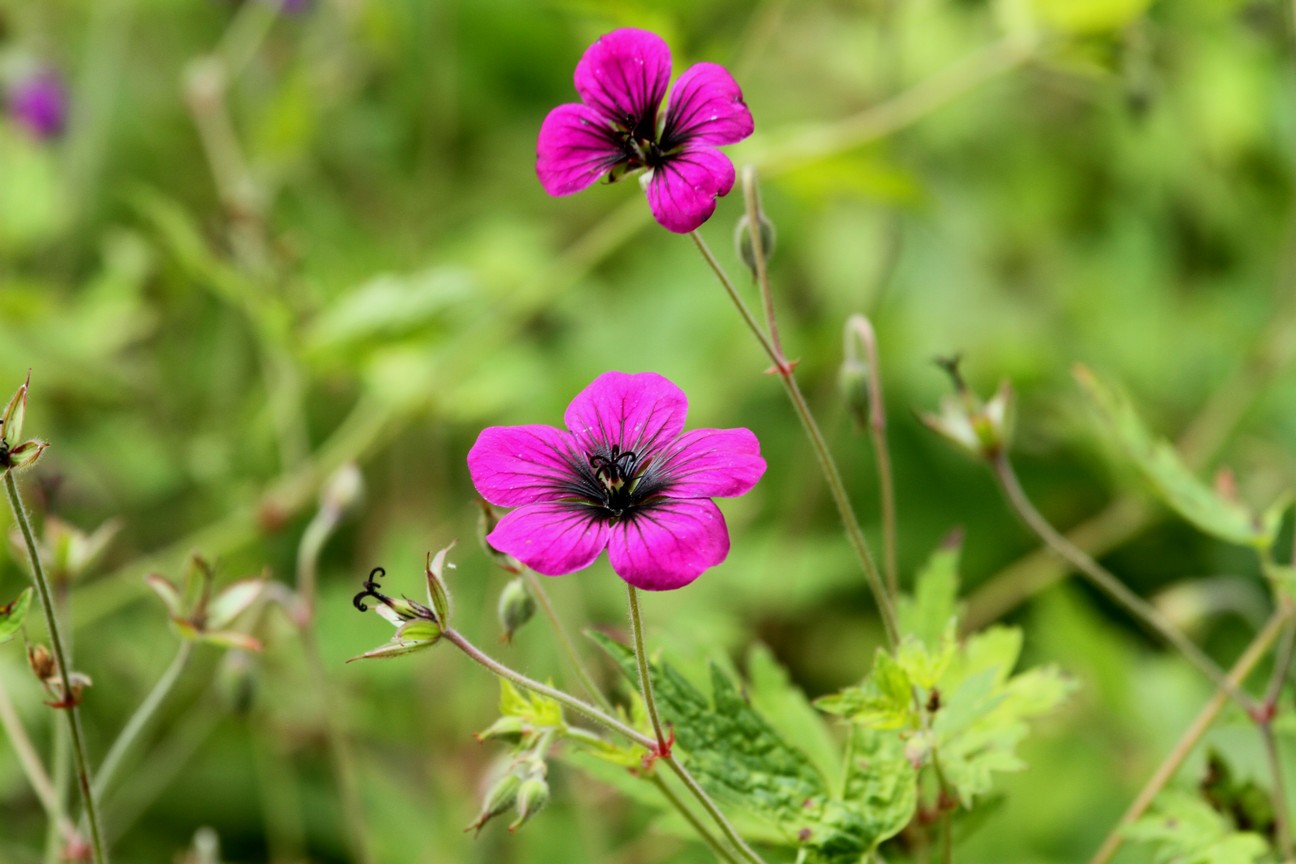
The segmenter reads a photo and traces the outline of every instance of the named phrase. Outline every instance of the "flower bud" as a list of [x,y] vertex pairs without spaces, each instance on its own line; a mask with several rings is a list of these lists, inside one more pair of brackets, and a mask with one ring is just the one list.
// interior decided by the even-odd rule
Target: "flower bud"
[[923,414],[919,419],[928,427],[976,457],[992,460],[1007,449],[1011,438],[1012,424],[1013,392],[1009,383],[1004,381],[990,400],[984,403],[968,389],[959,372],[957,359],[939,362],[953,378],[956,394],[942,400],[939,415]]
[[838,379],[842,394],[858,430],[868,429],[870,415],[869,374],[867,365],[857,357],[848,357],[843,360],[839,370]]
[[513,634],[533,617],[536,609],[536,604],[523,579],[519,577],[506,584],[500,594],[497,609],[499,621],[503,632],[503,641],[511,643]]
[[[735,230],[735,245],[740,258],[755,277],[758,273],[756,255],[753,246],[749,217],[745,212],[738,220]],[[766,263],[772,258],[776,242],[776,232],[773,224],[761,210],[758,214],[758,221],[762,258]]]
[[30,381],[30,369],[24,382],[11,398],[0,421],[0,445],[9,448],[17,446],[22,432],[27,402],[27,397]]
[[28,660],[30,668],[38,679],[44,682],[54,677],[57,673],[57,664],[49,650],[43,645],[34,643],[28,646]]
[[522,781],[521,777],[514,771],[510,771],[493,784],[487,794],[482,808],[474,822],[465,828],[465,831],[472,830],[476,833],[491,819],[514,807]]
[[446,561],[446,555],[456,543],[452,542],[434,555],[428,553],[425,569],[428,586],[428,597],[430,605],[442,627],[449,626],[452,609],[451,595],[444,579],[444,570],[456,566]]
[[516,802],[517,817],[507,828],[512,833],[539,812],[548,802],[550,795],[549,787],[544,777],[537,774],[528,777],[522,781],[517,791]]

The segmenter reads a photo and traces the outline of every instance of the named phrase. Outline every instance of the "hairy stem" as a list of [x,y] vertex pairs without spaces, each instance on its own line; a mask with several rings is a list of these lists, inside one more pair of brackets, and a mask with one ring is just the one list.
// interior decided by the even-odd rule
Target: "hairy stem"
[[[442,636],[470,658],[496,675],[522,688],[542,695],[554,700],[652,753],[660,753],[659,742],[643,734],[606,712],[576,697],[523,675],[487,655],[454,628],[445,627]],[[658,757],[668,765],[698,802],[712,818],[716,825],[749,864],[764,864],[763,860],[745,843],[711,798],[673,754],[668,752]]]
[[1156,609],[1129,589],[1118,579],[1057,531],[1036,509],[1024,491],[1006,454],[1001,450],[991,462],[992,469],[1009,504],[1025,524],[1057,554],[1074,567],[1133,617],[1155,632],[1176,649],[1193,665],[1249,713],[1255,708],[1255,700],[1240,690],[1218,666]]
[[144,731],[176,684],[191,658],[194,644],[191,640],[182,640],[174,658],[153,688],[128,721],[100,765],[93,787],[96,798],[102,799],[112,787],[123,759]]
[[888,644],[895,648],[899,640],[894,608],[863,534],[838,469],[825,440],[786,360],[762,330],[726,272],[698,232],[694,231],[690,235],[708,264],[719,280],[751,332],[772,362],[808,438],[833,499],[853,550],[859,562],[877,604]]
[[644,644],[642,622],[635,587],[627,583],[628,602],[634,652],[638,668],[641,691],[649,718],[657,739],[657,753],[663,756],[669,752],[670,747],[661,722],[653,691],[649,665]]
[[1172,777],[1230,699],[1230,691],[1238,688],[1266,653],[1287,622],[1293,610],[1285,607],[1274,614],[1228,673],[1226,686],[1221,686],[1184,733],[1109,834],[1089,864],[1106,864],[1115,854],[1123,842],[1126,829],[1141,817],[1161,790]]
[[738,860],[731,851],[720,842],[692,811],[684,800],[674,792],[658,772],[653,772],[648,775],[649,781],[653,784],[672,806],[688,823],[717,858],[729,864],[738,864]]
[[61,684],[61,699],[68,704],[60,709],[66,712],[76,766],[76,772],[91,836],[91,844],[96,864],[105,864],[108,860],[93,789],[91,772],[80,715],[70,677],[70,659],[64,648],[64,641],[53,603],[52,592],[42,564],[34,534],[15,479],[13,471],[4,471],[4,482],[10,505],[20,529],[31,562],[33,576],[41,601]]

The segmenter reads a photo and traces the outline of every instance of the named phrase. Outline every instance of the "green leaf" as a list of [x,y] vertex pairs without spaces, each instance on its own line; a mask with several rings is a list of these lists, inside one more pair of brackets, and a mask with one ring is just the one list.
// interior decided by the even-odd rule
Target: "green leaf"
[[860,726],[879,729],[915,729],[918,722],[915,706],[913,684],[904,668],[883,649],[878,649],[872,671],[862,686],[843,689],[840,693],[815,700],[815,705],[824,712],[841,716]]
[[913,597],[902,597],[897,607],[898,622],[902,633],[915,636],[930,648],[936,650],[946,638],[951,623],[957,617],[958,570],[961,554],[961,538],[955,535],[944,541],[930,556],[916,577]]
[[1267,859],[1268,845],[1260,835],[1250,832],[1240,832],[1223,816],[1195,795],[1176,789],[1163,791],[1150,813],[1125,830],[1127,838],[1154,845],[1153,861],[1157,864],[1256,864]]
[[521,691],[505,679],[500,679],[501,692],[499,710],[502,717],[516,717],[534,726],[550,728],[561,728],[565,726],[561,706],[558,702],[541,694]]
[[1223,496],[1201,481],[1184,465],[1177,452],[1169,442],[1154,437],[1143,424],[1126,395],[1100,381],[1087,369],[1079,366],[1074,375],[1090,397],[1106,426],[1133,460],[1162,501],[1202,531],[1229,542],[1264,549],[1274,542],[1279,520],[1270,513],[1264,519],[1238,501]]
[[1151,4],[1152,0],[1032,0],[1033,10],[1042,22],[1059,30],[1075,34],[1089,34],[1107,32],[1125,27],[1141,16]]
[[791,681],[787,672],[778,662],[768,647],[757,642],[748,650],[746,667],[748,679],[747,692],[752,705],[786,741],[795,741],[832,788],[839,787],[841,771],[839,748],[825,719],[812,705],[803,692]]
[[15,600],[4,606],[0,606],[0,644],[10,641],[20,630],[31,605],[33,589],[29,587],[22,592]]
[[[695,777],[719,802],[739,808],[755,819],[762,841],[803,850],[806,861],[821,864],[854,864],[907,821],[912,812],[909,787],[913,785],[913,769],[903,757],[858,765],[858,772],[875,776],[872,785],[858,780],[857,789],[869,788],[879,796],[892,789],[897,797],[881,808],[878,801],[866,804],[834,794],[806,754],[786,741],[750,704],[718,667],[712,667],[711,695],[709,699],[667,663],[652,665],[655,696],[665,720],[675,729],[679,753]],[[599,633],[590,634],[617,661],[629,681],[637,680],[636,662],[632,650]],[[906,811],[903,821],[895,812]]]

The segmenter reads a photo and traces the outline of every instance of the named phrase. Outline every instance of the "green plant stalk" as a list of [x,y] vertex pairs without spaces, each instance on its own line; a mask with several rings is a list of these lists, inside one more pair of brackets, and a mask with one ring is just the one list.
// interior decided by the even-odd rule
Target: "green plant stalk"
[[670,747],[661,722],[652,687],[650,671],[644,643],[642,621],[635,587],[627,583],[627,593],[634,652],[638,668],[641,691],[647,712],[657,740],[657,754],[662,757],[669,753]]
[[1107,864],[1123,843],[1125,830],[1140,818],[1166,784],[1173,776],[1228,702],[1231,690],[1236,690],[1264,656],[1292,615],[1292,608],[1284,608],[1276,611],[1227,674],[1227,687],[1221,686],[1183,734],[1106,838],[1098,851],[1088,864]]
[[[454,628],[445,626],[441,636],[487,670],[519,687],[552,699],[652,753],[659,752],[657,742],[607,713],[574,696],[521,674],[487,655]],[[708,795],[680,762],[671,753],[659,756],[673,771],[743,857],[752,864],[764,864],[763,860],[745,843]]]
[[706,846],[721,860],[730,864],[738,864],[738,860],[730,850],[720,843],[707,826],[702,823],[683,800],[674,792],[658,772],[652,772],[647,775],[649,780],[702,839]]
[[1274,811],[1275,845],[1282,861],[1287,862],[1296,860],[1296,852],[1293,848],[1293,843],[1288,800],[1283,773],[1283,767],[1272,723],[1272,717],[1258,723],[1264,746],[1265,756],[1272,779],[1273,790],[1272,795]]
[[20,766],[32,789],[45,811],[52,825],[66,841],[75,837],[75,829],[66,815],[54,785],[29,738],[13,705],[3,681],[0,681],[0,726],[12,746]]
[[596,684],[576,649],[540,580],[532,570],[524,567],[523,578],[541,610],[549,622],[552,631],[569,666],[588,695],[595,700],[604,711],[611,711],[612,707],[607,697]]
[[733,283],[697,230],[690,234],[708,264],[719,280],[750,330],[772,362],[808,438],[837,508],[848,538],[873,593],[890,648],[897,647],[899,640],[895,612],[861,529],[835,461],[788,364],[762,330]]
[[883,547],[884,569],[888,589],[894,602],[898,601],[897,525],[893,468],[886,435],[886,418],[883,400],[881,371],[878,357],[876,335],[869,319],[862,315],[853,315],[847,320],[844,353],[849,360],[854,358],[854,343],[850,337],[853,333],[864,347],[868,374],[869,402],[868,427],[876,462],[883,527]]
[[1226,674],[1190,640],[1153,607],[1129,589],[1118,579],[1057,531],[1036,509],[1022,488],[1006,452],[1000,450],[989,462],[995,477],[1011,508],[1027,526],[1057,554],[1075,568],[1131,615],[1163,638],[1218,687],[1223,689],[1243,710],[1252,715],[1256,706],[1255,700],[1232,683]]
[[178,681],[191,658],[194,644],[191,640],[183,639],[174,658],[147,696],[133,714],[110,748],[100,765],[93,786],[95,797],[101,801],[112,786],[123,759],[147,727]]
[[69,668],[69,659],[55,611],[52,594],[40,557],[37,543],[12,470],[6,470],[4,474],[4,482],[10,505],[21,533],[32,564],[33,579],[40,597],[62,686],[62,699],[72,704],[58,710],[66,711],[76,765],[76,772],[91,836],[91,844],[96,864],[105,864],[108,860],[92,785],[92,776],[79,713],[72,690]]
[[321,508],[311,520],[299,545],[297,567],[297,598],[300,605],[299,614],[295,616],[303,648],[313,679],[317,684],[323,706],[323,719],[352,854],[361,864],[372,864],[375,860],[368,836],[354,757],[339,719],[342,715],[328,677],[314,624],[314,607],[319,555],[325,543],[337,525],[338,516]]
[[[523,576],[542,610],[549,621],[553,632],[558,640],[569,664],[584,687],[604,711],[611,712],[612,707],[606,695],[597,687],[577,652],[569,635],[564,627],[539,579],[531,569],[523,567]],[[709,848],[725,861],[737,864],[731,853],[715,838],[682,798],[674,793],[657,772],[650,772],[646,776],[659,790],[674,809],[692,826]]]
[[[71,776],[71,757],[69,736],[64,727],[56,726],[51,731],[53,750],[50,773],[53,778],[55,795],[60,811],[65,812]],[[48,826],[45,850],[45,864],[60,864],[62,853],[61,839],[64,835],[58,823],[51,821]]]

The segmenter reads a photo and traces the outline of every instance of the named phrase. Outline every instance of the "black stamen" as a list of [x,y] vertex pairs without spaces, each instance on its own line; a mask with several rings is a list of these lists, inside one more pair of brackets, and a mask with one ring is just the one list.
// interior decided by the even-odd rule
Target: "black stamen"
[[353,599],[353,605],[361,612],[368,611],[368,607],[362,600],[366,597],[373,597],[389,607],[393,604],[391,599],[379,592],[378,579],[385,576],[385,568],[377,567],[371,571],[367,580],[363,583],[365,590],[355,595]]

